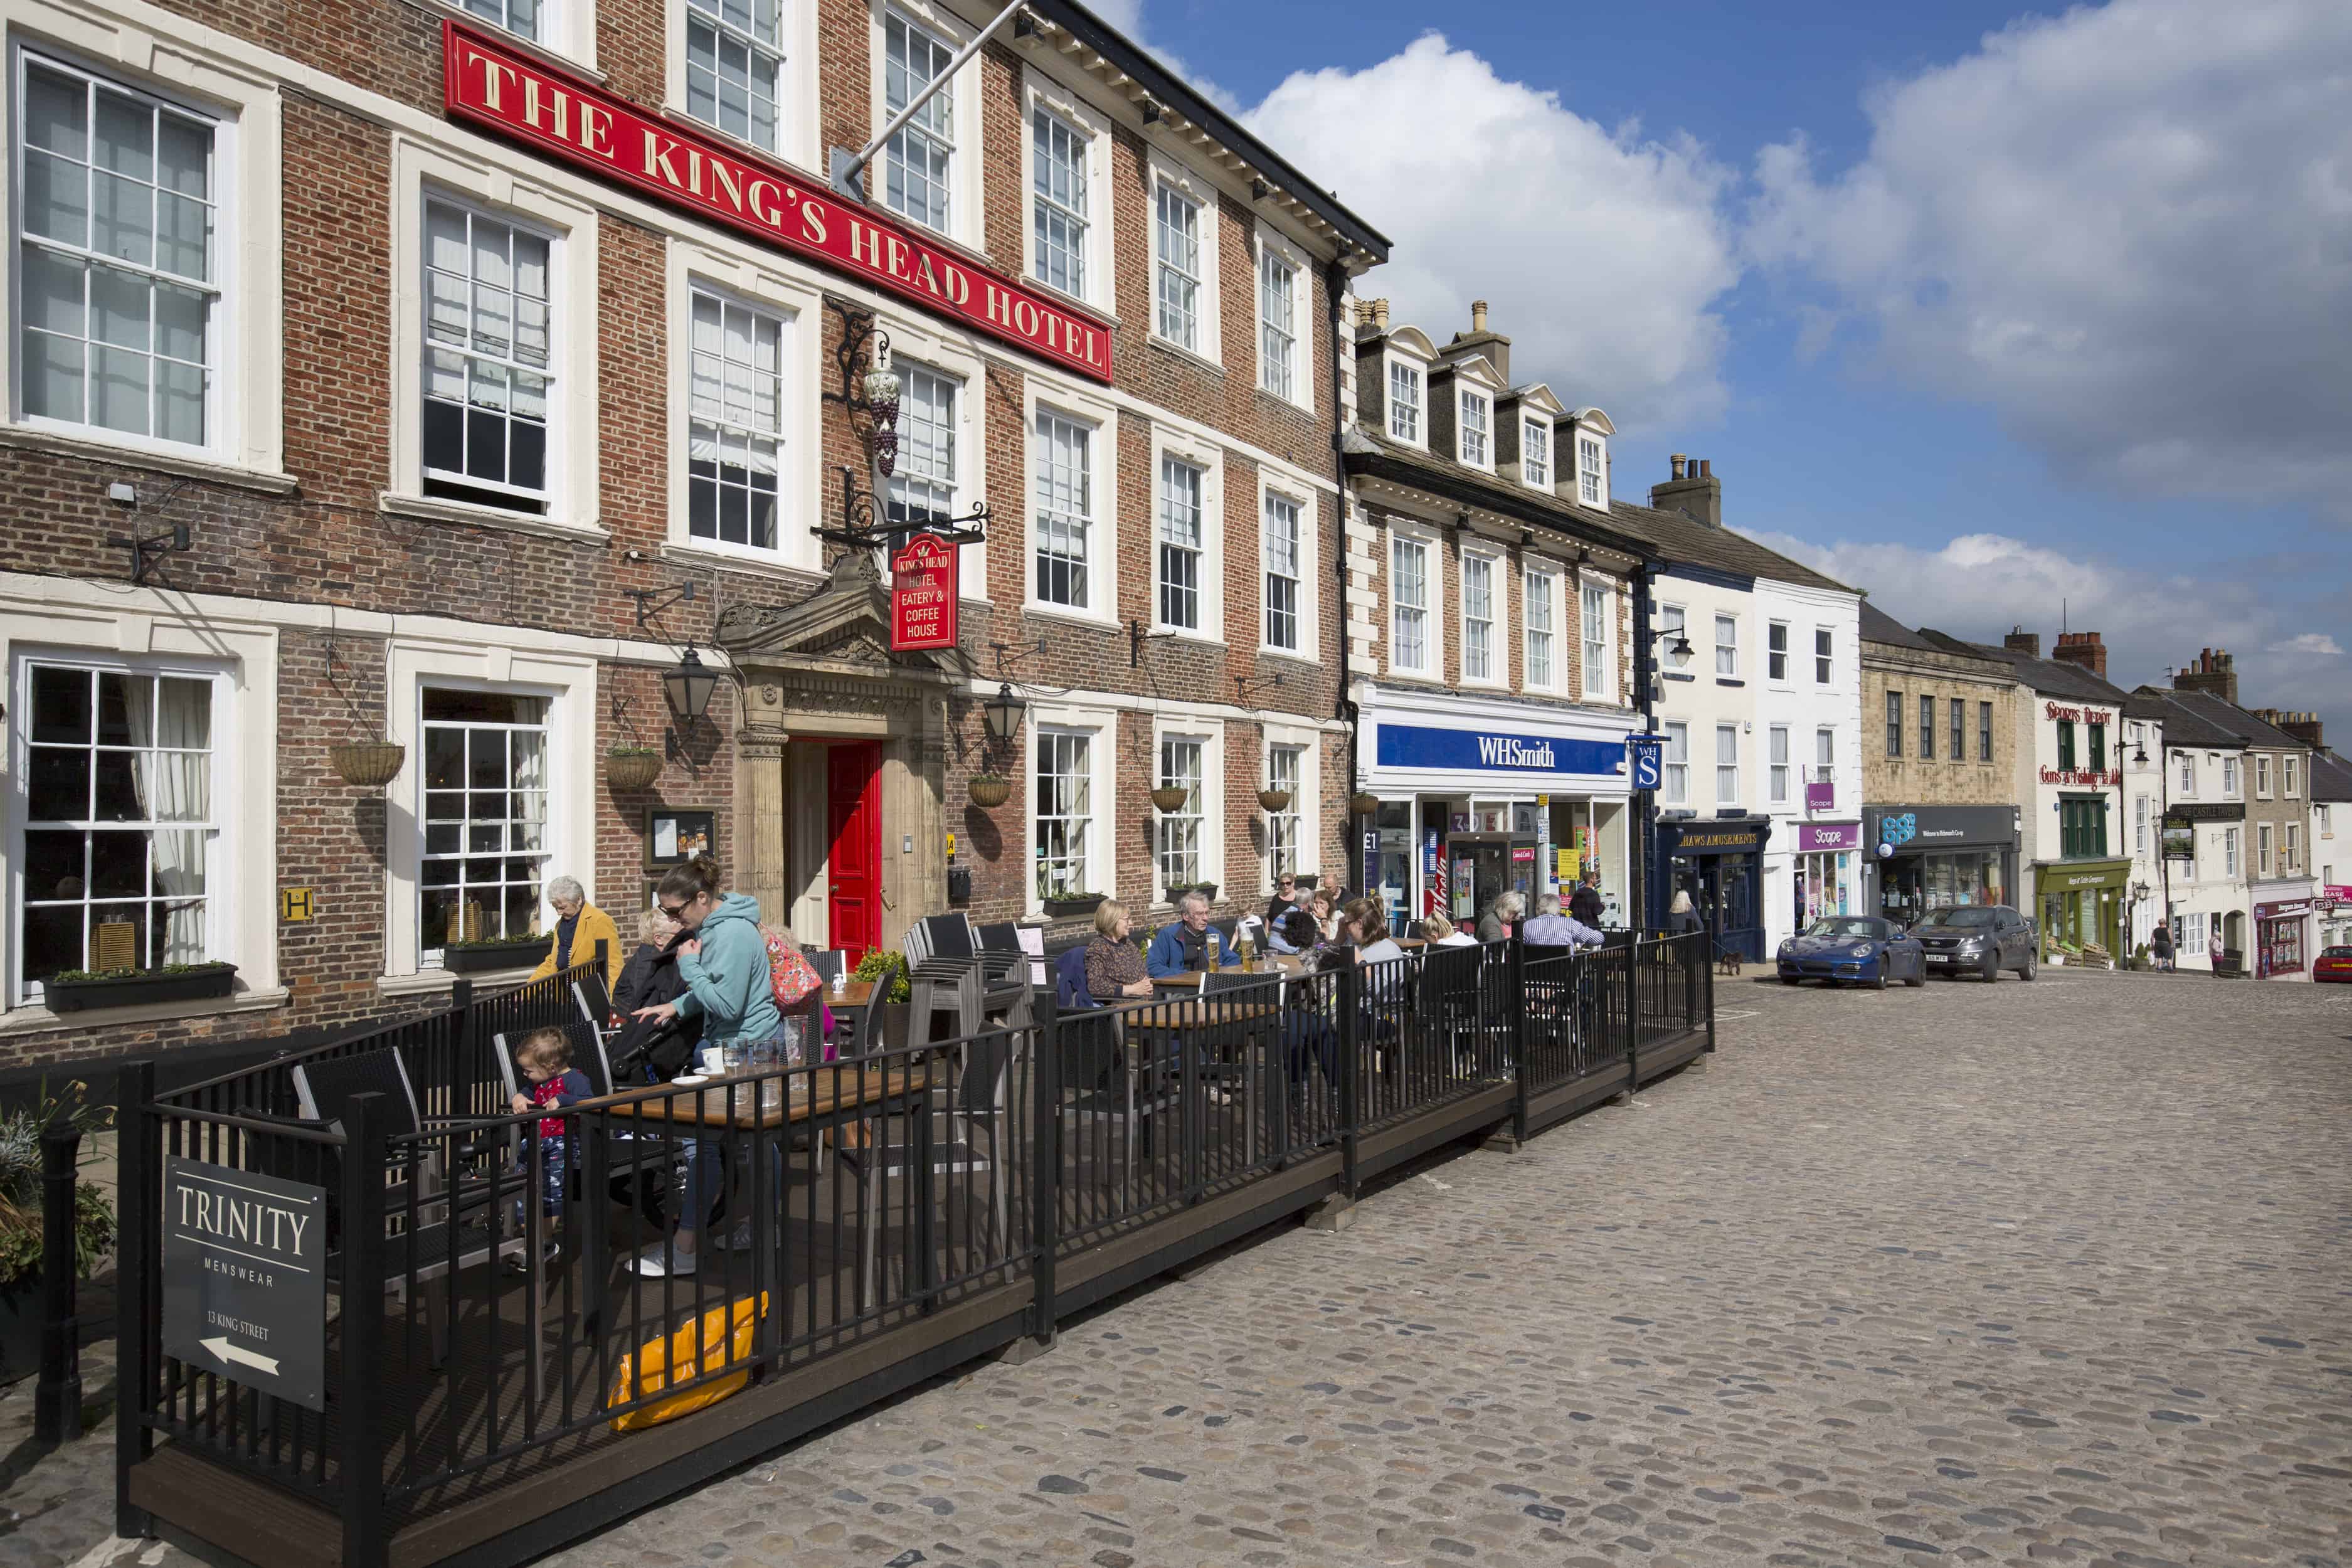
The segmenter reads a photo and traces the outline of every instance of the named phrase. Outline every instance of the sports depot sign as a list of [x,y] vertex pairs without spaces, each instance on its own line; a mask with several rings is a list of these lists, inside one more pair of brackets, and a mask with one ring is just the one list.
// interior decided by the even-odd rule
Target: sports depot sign
[[527,58],[464,25],[445,18],[445,100],[447,112],[658,200],[795,254],[816,258],[862,281],[1096,381],[1111,380],[1111,341],[1106,324],[1062,306],[1000,273],[963,261],[869,208],[842,201],[781,164],[757,161],[679,125],[646,117],[601,88]]

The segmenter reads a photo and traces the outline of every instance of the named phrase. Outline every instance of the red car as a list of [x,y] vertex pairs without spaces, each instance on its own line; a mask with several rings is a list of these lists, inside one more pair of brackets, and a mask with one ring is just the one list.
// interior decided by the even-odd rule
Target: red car
[[2335,982],[2352,983],[2352,945],[2338,945],[2324,948],[2315,958],[2313,964],[2313,979],[2316,982]]

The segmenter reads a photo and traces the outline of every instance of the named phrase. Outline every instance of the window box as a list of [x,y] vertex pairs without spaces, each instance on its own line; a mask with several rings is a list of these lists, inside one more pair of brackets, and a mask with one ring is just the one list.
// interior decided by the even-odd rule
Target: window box
[[1083,892],[1042,898],[1041,903],[1047,913],[1057,918],[1092,914],[1106,900],[1108,895],[1096,892]]
[[231,992],[237,968],[234,963],[216,962],[193,964],[171,964],[158,969],[64,972],[44,981],[44,999],[50,1009],[61,1013],[90,1009],[226,997]]
[[1186,894],[1196,892],[1213,901],[1218,896],[1219,884],[1213,880],[1196,883],[1183,884],[1172,884],[1166,889],[1166,900],[1172,905]]
[[1296,885],[1302,890],[1313,891],[1318,886],[1319,879],[1319,872],[1312,871],[1296,872]]
[[471,973],[532,966],[550,950],[551,936],[541,933],[528,937],[462,943],[448,943],[442,948],[444,967],[454,973]]

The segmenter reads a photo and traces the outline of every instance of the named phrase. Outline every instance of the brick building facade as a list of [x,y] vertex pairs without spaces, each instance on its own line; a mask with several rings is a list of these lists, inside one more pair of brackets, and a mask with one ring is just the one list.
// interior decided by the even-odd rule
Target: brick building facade
[[[1044,892],[1106,892],[1148,908],[1181,880],[1248,902],[1276,864],[1338,864],[1348,767],[1336,605],[1342,520],[1332,436],[1354,366],[1334,330],[1350,274],[1382,258],[1386,242],[1176,78],[1077,7],[1043,0],[977,53],[869,167],[867,205],[826,188],[826,149],[862,147],[997,9],[923,0],[828,0],[751,21],[695,0],[532,7],[352,0],[295,6],[6,0],[13,113],[7,416],[0,424],[0,647],[10,720],[0,830],[8,937],[0,973],[0,1065],[320,1030],[415,1005],[448,985],[447,942],[538,929],[548,876],[575,874],[625,927],[647,899],[656,816],[691,839],[704,820],[731,879],[809,942],[884,946],[948,901],[950,835],[975,918],[1051,920]],[[844,473],[887,520],[990,513],[986,542],[964,547],[958,647],[894,653],[878,553],[819,539],[845,522]],[[128,955],[132,967],[223,960],[238,967],[227,998],[60,1014],[43,980]],[[843,358],[877,328],[902,385],[896,470],[885,478],[843,404],[881,356]],[[674,721],[661,682],[688,646],[730,675],[699,720]],[[388,786],[343,783],[333,748],[383,737],[406,750]],[[1012,746],[991,749],[981,705],[1007,685],[1028,704]],[[613,786],[608,751],[656,747],[663,770],[642,792]],[[1170,826],[1148,800],[1171,766],[1200,787]],[[852,223],[848,259],[779,226],[814,208],[810,228]],[[1271,771],[1297,784],[1283,813],[1258,807]],[[1005,805],[971,803],[981,773],[1010,781]],[[286,889],[310,890],[309,919],[280,920]]]

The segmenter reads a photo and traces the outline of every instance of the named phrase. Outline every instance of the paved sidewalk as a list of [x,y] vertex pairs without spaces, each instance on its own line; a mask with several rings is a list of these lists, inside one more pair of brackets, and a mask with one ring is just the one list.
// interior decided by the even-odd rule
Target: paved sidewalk
[[[1025,1368],[977,1367],[556,1554],[563,1565],[837,1564],[1582,1564],[2081,1563],[2102,1568],[2247,1563],[2352,1568],[2352,995],[2325,988],[2046,970],[2039,981],[1839,993],[1721,980],[1722,1051],[1710,1067],[1549,1133],[1514,1157],[1476,1152],[1425,1165],[1368,1200],[1347,1232],[1279,1231],[1181,1283],[1162,1282],[1066,1328],[1055,1352]],[[5,1505],[38,1516],[0,1538],[0,1560],[69,1563],[105,1543],[109,1428],[15,1483]],[[31,1397],[26,1384],[0,1402],[1,1441]]]

